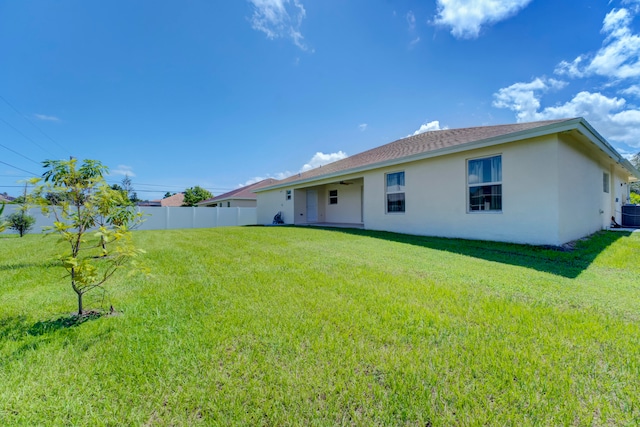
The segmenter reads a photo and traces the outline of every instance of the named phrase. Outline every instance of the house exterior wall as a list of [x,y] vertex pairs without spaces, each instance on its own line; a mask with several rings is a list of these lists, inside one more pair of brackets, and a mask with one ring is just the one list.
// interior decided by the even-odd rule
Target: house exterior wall
[[276,189],[276,190],[258,193],[257,198],[258,198],[257,221],[258,224],[270,224],[273,222],[273,218],[279,211],[282,212],[283,220],[288,224],[294,224],[294,218],[293,211],[294,205],[294,199],[292,195],[291,200],[286,200],[286,191],[283,189]]
[[[258,205],[257,204],[256,200],[235,199],[231,199],[230,201],[229,199],[230,205],[230,207],[255,207]],[[222,207],[227,207],[227,201],[223,201],[225,202],[222,202]]]
[[306,189],[297,189],[292,191],[292,195],[294,202],[294,209],[292,218],[289,221],[285,220],[286,223],[291,224],[302,224],[306,223]]
[[[550,162],[554,163],[556,139],[547,137],[444,156],[373,171],[365,175],[364,196],[365,228],[413,234],[540,244],[557,244],[557,226],[558,204],[555,191],[557,176],[556,168]],[[502,212],[467,212],[468,197],[467,178],[467,160],[477,158],[498,155],[502,155]],[[405,171],[405,195],[406,209],[404,213],[386,213],[385,200],[385,173]]]
[[[597,149],[586,149],[573,139],[566,137],[561,137],[559,146],[560,168],[562,210],[560,220],[560,239],[565,242],[579,238],[599,230],[610,228],[612,216],[619,225],[622,221],[622,206],[629,201],[628,171]],[[604,173],[608,174],[608,192],[604,191]]]
[[[325,202],[326,222],[335,223],[361,223],[362,216],[361,213],[362,208],[361,197],[363,181],[361,178],[357,180],[348,180],[348,185],[334,183],[326,185],[323,190],[325,198]],[[337,190],[337,195],[338,203],[334,205],[329,204],[329,195],[331,190]]]
[[607,172],[611,178],[611,167],[604,159],[598,160],[596,153],[585,152],[578,142],[567,137],[561,137],[558,144],[559,172],[559,202],[561,207],[559,219],[559,239],[562,243],[579,238],[609,226],[612,214],[611,193],[604,193],[603,188],[603,173]]
[[616,167],[614,167],[614,172],[612,175],[613,182],[612,193],[612,197],[614,205],[614,211],[613,215],[616,219],[617,224],[621,224],[622,220],[622,206],[625,204],[630,203],[629,196],[629,191],[627,181],[623,171]]

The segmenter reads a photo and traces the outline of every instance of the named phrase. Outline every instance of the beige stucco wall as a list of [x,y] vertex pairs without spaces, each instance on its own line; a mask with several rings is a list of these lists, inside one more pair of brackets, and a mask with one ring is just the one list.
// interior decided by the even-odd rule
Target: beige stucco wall
[[[325,197],[324,204],[325,202],[326,221],[332,223],[361,223],[361,211],[362,209],[361,196],[363,181],[361,178],[356,180],[348,180],[349,185],[343,185],[335,183],[326,185],[323,190]],[[329,192],[332,190],[338,190],[338,204],[334,205],[329,204]]]
[[280,210],[283,216],[283,220],[288,224],[293,224],[293,214],[294,200],[293,195],[291,200],[286,200],[286,194],[284,189],[278,189],[271,191],[257,193],[257,201],[258,205],[257,212],[257,224],[272,224],[273,218]]
[[[619,225],[622,221],[621,209],[623,204],[628,203],[628,173],[625,169],[599,150],[589,147],[570,137],[561,136],[558,150],[560,161],[560,179],[562,184],[560,188],[561,205],[560,226],[560,241],[570,241],[599,230],[610,228],[612,216]],[[609,193],[605,192],[603,186],[603,175],[606,171],[609,175]]]
[[[229,207],[255,207],[258,205],[257,204],[256,200],[255,200],[234,199],[229,201],[231,206]],[[226,207],[227,203],[223,201],[223,207]]]
[[292,191],[294,202],[294,208],[293,212],[292,217],[286,220],[288,224],[302,224],[306,223],[306,219],[304,215],[306,208],[306,189],[298,190],[300,189],[296,189]]
[[[556,143],[554,137],[475,150],[421,161],[371,172],[365,175],[365,228],[415,234],[542,244],[555,244],[557,240],[557,198],[554,191],[541,191],[545,188],[554,188],[557,175],[554,158]],[[502,180],[503,206],[502,212],[479,212],[467,213],[467,200],[466,165],[468,159],[490,156],[502,154]],[[385,173],[405,171],[406,213],[385,213],[384,179]]]
[[611,195],[603,192],[603,172],[611,173],[610,167],[603,159],[598,161],[597,154],[585,152],[584,146],[579,142],[567,137],[561,137],[558,146],[559,170],[559,199],[561,208],[559,218],[559,240],[564,242],[576,239],[599,230],[608,225],[611,217]]

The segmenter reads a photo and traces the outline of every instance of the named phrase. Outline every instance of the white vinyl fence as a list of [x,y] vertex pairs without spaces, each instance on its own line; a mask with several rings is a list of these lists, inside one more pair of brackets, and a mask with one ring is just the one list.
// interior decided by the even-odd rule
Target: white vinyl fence
[[[176,229],[197,228],[209,228],[231,226],[257,225],[257,219],[256,208],[228,207],[216,208],[206,207],[136,207],[137,211],[143,213],[144,222],[135,229],[140,230]],[[28,213],[37,219],[31,233],[39,233],[43,227],[53,225],[54,219],[52,215],[48,217],[43,215],[39,208],[31,208]],[[17,205],[6,205],[3,215],[5,217],[21,208]],[[12,230],[8,230],[4,233],[17,233]]]

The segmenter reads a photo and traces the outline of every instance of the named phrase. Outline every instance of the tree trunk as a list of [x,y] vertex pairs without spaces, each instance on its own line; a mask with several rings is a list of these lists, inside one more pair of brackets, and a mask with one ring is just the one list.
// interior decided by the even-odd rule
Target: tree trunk
[[82,302],[83,294],[79,292],[77,293],[78,297],[78,316],[81,316],[83,313],[83,300]]

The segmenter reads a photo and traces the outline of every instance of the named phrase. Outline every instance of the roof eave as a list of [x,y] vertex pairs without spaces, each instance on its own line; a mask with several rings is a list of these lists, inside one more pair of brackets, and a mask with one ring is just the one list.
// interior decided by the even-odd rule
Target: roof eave
[[617,150],[608,143],[605,138],[601,135],[587,122],[582,118],[577,130],[589,139],[589,140],[606,154],[623,167],[629,172],[630,176],[635,178],[636,180],[640,180],[640,172],[632,165],[630,161],[617,152]]
[[585,123],[583,118],[575,118],[560,122],[495,137],[487,138],[458,145],[435,150],[381,162],[374,163],[360,167],[345,170],[333,173],[262,188],[254,190],[257,193],[275,190],[287,187],[304,185],[314,182],[328,180],[346,175],[356,174],[362,172],[426,159],[466,151],[513,142],[517,140],[533,138],[561,132],[576,129],[580,123]]

